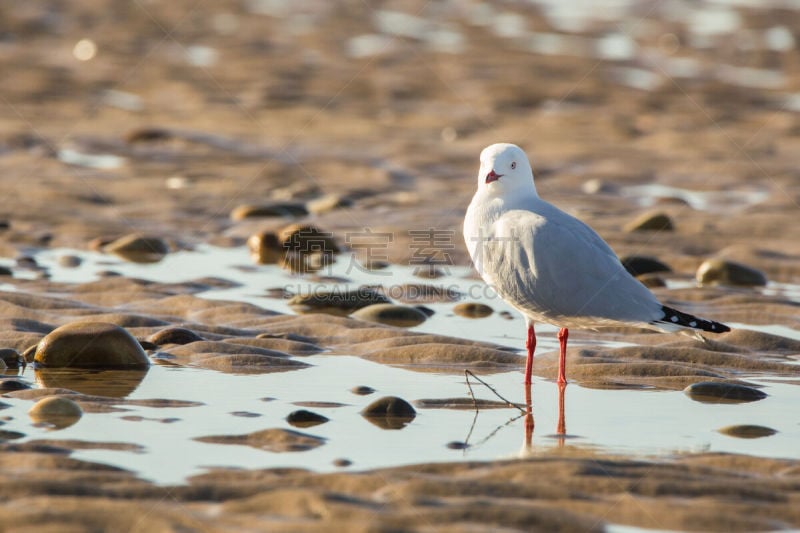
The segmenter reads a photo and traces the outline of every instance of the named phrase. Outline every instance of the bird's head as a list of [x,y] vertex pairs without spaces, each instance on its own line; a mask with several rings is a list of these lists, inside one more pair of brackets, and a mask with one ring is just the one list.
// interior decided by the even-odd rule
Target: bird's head
[[516,145],[505,143],[499,143],[488,146],[480,154],[480,168],[478,176],[478,188],[493,196],[503,196],[509,194],[536,194],[532,169],[524,151]]

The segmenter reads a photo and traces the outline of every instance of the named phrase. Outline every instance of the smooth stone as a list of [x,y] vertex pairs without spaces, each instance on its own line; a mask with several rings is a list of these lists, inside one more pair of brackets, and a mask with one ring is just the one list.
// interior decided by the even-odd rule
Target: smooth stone
[[627,232],[646,231],[670,231],[674,230],[674,225],[671,219],[666,213],[660,212],[648,212],[642,214],[625,225],[623,229]]
[[82,260],[79,256],[73,255],[60,255],[57,261],[60,266],[66,268],[76,268],[82,264]]
[[6,266],[0,265],[0,276],[12,276],[13,272],[10,268]]
[[0,350],[0,360],[4,363],[6,368],[19,368],[26,365],[25,360],[22,355],[17,352],[15,349],[5,348]]
[[623,257],[620,262],[630,274],[634,276],[638,276],[646,274],[662,272],[671,272],[672,270],[669,266],[655,258],[647,256],[637,256],[636,255]]
[[357,310],[351,314],[352,317],[371,322],[375,322],[398,327],[413,327],[422,323],[427,319],[427,315],[414,307],[388,303],[380,303],[367,306]]
[[468,448],[469,446],[467,443],[459,441],[452,441],[446,444],[446,448],[457,450],[463,450]]
[[683,390],[692,399],[704,403],[740,403],[756,401],[766,398],[767,394],[760,390],[748,386],[730,383],[720,382],[698,382],[690,385]]
[[353,200],[347,196],[336,193],[331,193],[318,198],[313,199],[306,202],[305,206],[308,212],[312,214],[320,214],[341,208],[353,206]]
[[40,268],[35,258],[31,256],[19,256],[15,260],[17,267],[30,270],[35,270]]
[[746,286],[763,286],[767,284],[767,278],[764,273],[754,268],[736,262],[723,259],[708,259],[701,264],[698,269],[696,274],[696,278],[699,283],[705,285],[715,285],[719,284],[723,285]]
[[36,351],[38,344],[30,346],[21,354],[25,363],[33,363]]
[[372,394],[376,390],[371,387],[361,385],[363,386],[357,386],[349,390],[354,394],[362,396]]
[[333,461],[333,465],[342,468],[351,466],[353,464],[351,460],[344,458],[338,458]]
[[151,335],[147,338],[148,341],[158,346],[169,344],[173,344],[184,345],[193,342],[206,340],[194,332],[186,328],[178,327],[168,327],[157,332]]
[[236,411],[229,413],[233,416],[241,417],[246,418],[257,418],[262,416],[261,414],[247,411]]
[[248,238],[247,244],[250,254],[251,260],[258,264],[275,264],[283,261],[286,251],[283,247],[277,236],[274,232],[265,231],[253,235]]
[[139,342],[123,328],[110,323],[78,321],[57,328],[43,338],[37,346],[33,362],[43,367],[58,368],[66,367],[79,368],[118,368],[145,369],[149,367],[149,361]]
[[733,425],[720,428],[718,431],[719,433],[738,438],[749,439],[761,438],[771,436],[777,433],[777,430],[768,427],[757,425]]
[[249,204],[239,205],[231,211],[230,218],[235,221],[253,218],[266,218],[273,217],[296,218],[305,216],[309,214],[307,209],[302,203],[284,202],[277,202],[269,204]]
[[0,393],[10,392],[14,391],[30,389],[31,385],[23,381],[15,379],[4,379],[0,381]]
[[509,311],[503,310],[498,313],[501,317],[507,320],[512,320],[515,318],[513,314]]
[[107,253],[112,253],[123,259],[137,263],[152,263],[160,261],[165,255],[169,253],[169,247],[165,241],[158,237],[139,234],[130,234],[119,238],[107,244],[103,247],[103,251]]
[[411,404],[401,398],[392,396],[388,396],[377,399],[371,403],[361,411],[361,415],[375,425],[383,429],[402,429],[416,417],[416,412]]
[[296,295],[286,302],[298,312],[303,313],[322,312],[341,316],[345,316],[359,309],[372,305],[390,303],[388,298],[374,289],[362,286],[356,289],[322,289],[316,290],[309,294]]
[[26,436],[25,434],[20,432],[7,430],[0,430],[0,443],[9,440],[14,440],[22,438]]
[[286,419],[288,423],[296,427],[306,428],[322,424],[329,421],[328,417],[306,410],[303,409],[294,411],[287,416]]
[[468,318],[483,318],[493,314],[493,309],[489,306],[481,303],[473,302],[465,302],[457,304],[453,308],[453,312],[460,316]]
[[283,227],[275,233],[283,249],[289,251],[307,254],[312,253],[333,254],[338,253],[340,249],[331,232],[325,231],[313,225],[297,223]]
[[31,419],[38,423],[45,423],[50,424],[59,429],[71,426],[81,418],[83,411],[77,403],[67,398],[56,396],[50,396],[37,401],[28,412]]

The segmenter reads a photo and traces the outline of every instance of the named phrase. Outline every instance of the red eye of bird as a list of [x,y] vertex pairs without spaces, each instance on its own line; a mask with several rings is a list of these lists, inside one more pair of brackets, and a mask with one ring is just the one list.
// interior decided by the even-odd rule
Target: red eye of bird
[[512,162],[511,165],[511,169],[515,169],[516,167],[516,162]]

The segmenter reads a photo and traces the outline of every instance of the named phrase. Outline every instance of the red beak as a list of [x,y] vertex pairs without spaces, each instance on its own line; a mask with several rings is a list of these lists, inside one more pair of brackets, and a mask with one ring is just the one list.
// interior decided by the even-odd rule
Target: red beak
[[485,183],[488,184],[492,182],[497,181],[503,175],[500,175],[496,174],[494,170],[491,170],[487,175],[485,179]]

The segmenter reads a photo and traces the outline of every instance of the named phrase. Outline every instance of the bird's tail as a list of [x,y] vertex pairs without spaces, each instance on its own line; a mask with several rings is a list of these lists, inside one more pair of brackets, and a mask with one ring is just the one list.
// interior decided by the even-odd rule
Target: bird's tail
[[724,324],[717,322],[700,318],[663,305],[661,308],[664,314],[663,318],[653,321],[653,324],[657,326],[677,326],[683,328],[688,328],[715,333],[721,333],[730,331],[730,327]]

